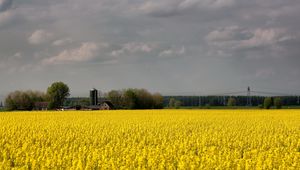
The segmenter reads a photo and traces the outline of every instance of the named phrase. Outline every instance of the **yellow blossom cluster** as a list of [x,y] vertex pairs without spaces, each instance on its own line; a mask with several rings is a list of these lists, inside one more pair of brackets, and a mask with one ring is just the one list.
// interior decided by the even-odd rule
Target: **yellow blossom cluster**
[[186,110],[146,110],[142,111],[75,111],[53,112],[0,112],[0,169],[82,169],[86,170],[99,169],[300,169],[300,110]]

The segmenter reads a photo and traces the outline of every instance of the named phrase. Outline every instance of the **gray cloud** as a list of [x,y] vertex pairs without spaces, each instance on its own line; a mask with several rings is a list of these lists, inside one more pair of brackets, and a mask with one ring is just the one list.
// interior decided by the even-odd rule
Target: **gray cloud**
[[70,38],[65,38],[63,39],[59,39],[53,42],[53,45],[56,46],[63,46],[71,43],[74,41]]
[[123,45],[122,46],[120,49],[112,51],[111,54],[113,56],[117,57],[122,55],[126,55],[140,52],[144,53],[148,53],[154,50],[155,46],[156,45],[144,43],[130,42],[132,43],[127,43]]
[[37,45],[47,42],[53,38],[53,34],[52,33],[45,30],[40,29],[35,31],[34,31],[30,37],[29,36],[28,41],[30,44]]
[[52,64],[60,64],[76,62],[81,62],[88,61],[93,59],[98,55],[99,45],[95,43],[91,42],[84,42],[86,43],[82,43],[80,47],[74,49],[70,49],[62,51],[62,52],[57,55],[43,60],[43,64],[47,64],[45,65]]
[[13,19],[15,14],[13,12],[9,11],[5,11],[5,12],[0,13],[0,28],[4,25],[8,23]]
[[235,26],[232,26],[221,28],[218,29],[210,32],[206,37],[206,39],[210,42],[222,42],[240,40],[246,40],[251,38],[252,36],[253,38],[253,34],[252,32],[234,25]]
[[[287,29],[271,28],[257,28],[253,30],[241,28],[237,26],[231,26],[212,31],[205,37],[211,48],[212,46],[212,51],[223,51],[224,53],[219,54],[229,53],[234,56],[242,53],[255,52],[259,51],[264,52],[262,51],[268,50],[276,53],[284,48],[282,44],[289,42],[295,39],[299,39],[300,37],[294,36]],[[264,54],[264,58],[269,56]],[[255,55],[254,58],[258,58]]]
[[14,18],[15,14],[10,10],[8,9],[11,9],[12,5],[12,0],[0,0],[0,29],[6,24],[8,23]]
[[[247,87],[248,85],[260,87],[269,85],[278,88],[294,89],[299,87],[300,39],[300,25],[298,21],[300,14],[300,3],[294,0],[185,0],[155,0],[151,1],[141,0],[120,1],[116,0],[62,0],[44,1],[36,0],[18,1],[0,0],[0,57],[1,83],[0,96],[12,90],[29,88],[43,90],[53,81],[62,80],[71,85],[72,95],[85,95],[88,88],[97,87],[104,91],[116,88],[139,87],[147,88],[152,91],[170,92],[183,91],[198,91],[231,88]],[[69,77],[80,76],[80,82],[76,81]]]
[[0,0],[0,12],[3,12],[11,8],[13,0]]
[[235,0],[186,0],[182,1],[176,0],[167,0],[163,1],[156,0],[152,1],[147,1],[142,4],[139,9],[141,11],[147,14],[149,14],[153,16],[161,17],[165,17],[178,15],[183,14],[188,12],[192,12],[196,10],[216,10],[221,8],[230,7],[234,5],[235,4]]
[[163,51],[159,53],[159,57],[162,58],[176,57],[180,56],[184,56],[186,52],[186,50],[184,46],[180,47],[182,48],[171,48]]

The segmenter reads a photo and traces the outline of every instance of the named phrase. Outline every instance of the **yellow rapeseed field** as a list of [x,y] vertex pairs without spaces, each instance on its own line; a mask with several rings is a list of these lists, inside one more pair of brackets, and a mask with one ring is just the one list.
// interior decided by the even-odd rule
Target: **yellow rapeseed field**
[[126,169],[262,169],[300,169],[300,110],[275,110],[271,111],[257,110],[147,110],[143,111],[80,111],[50,112],[0,112],[0,169]]

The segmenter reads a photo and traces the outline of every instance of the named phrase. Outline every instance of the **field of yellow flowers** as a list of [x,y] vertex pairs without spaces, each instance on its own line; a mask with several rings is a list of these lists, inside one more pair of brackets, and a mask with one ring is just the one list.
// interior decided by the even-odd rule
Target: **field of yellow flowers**
[[255,110],[147,110],[143,111],[80,111],[50,112],[0,112],[0,169],[98,169],[274,169],[300,169],[300,110],[275,110],[271,111]]

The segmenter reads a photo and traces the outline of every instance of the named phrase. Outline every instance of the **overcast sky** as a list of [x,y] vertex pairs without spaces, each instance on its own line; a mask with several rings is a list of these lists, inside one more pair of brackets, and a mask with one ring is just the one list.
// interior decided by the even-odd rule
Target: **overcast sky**
[[94,87],[102,91],[108,91],[112,89],[135,88],[145,88],[153,92],[160,92],[164,94],[189,93],[198,92],[203,94],[217,92],[236,91],[250,86],[255,89],[266,89],[270,91],[278,90],[285,93],[300,92],[300,5],[299,0],[0,0],[0,98],[4,96],[10,91],[31,89],[45,91],[50,84],[55,81],[63,81],[70,86],[72,96],[88,96],[88,90]]

